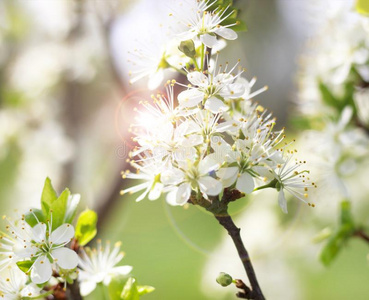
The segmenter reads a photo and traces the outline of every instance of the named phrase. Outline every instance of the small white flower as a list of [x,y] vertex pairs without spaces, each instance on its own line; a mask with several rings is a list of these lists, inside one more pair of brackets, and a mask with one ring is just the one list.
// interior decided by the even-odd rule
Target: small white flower
[[239,98],[245,94],[245,85],[241,83],[236,82],[236,78],[243,72],[239,72],[236,76],[232,75],[233,71],[237,65],[227,72],[222,72],[220,68],[217,74],[215,69],[207,75],[197,71],[191,72],[187,74],[187,78],[193,86],[189,86],[189,88],[178,95],[179,106],[188,108],[195,107],[200,104],[212,112],[216,113],[227,110],[228,106],[223,100]]
[[124,253],[120,252],[121,243],[116,243],[112,251],[111,251],[109,242],[106,243],[106,248],[104,249],[101,244],[100,239],[97,243],[97,248],[95,249],[86,248],[85,252],[82,248],[79,260],[79,278],[81,294],[82,296],[86,296],[93,291],[98,283],[102,283],[107,286],[108,286],[111,280],[114,276],[127,275],[131,272],[132,268],[131,266],[115,266],[121,261],[124,256]]
[[283,164],[278,164],[275,169],[271,169],[272,174],[274,178],[278,181],[276,187],[279,192],[278,198],[278,202],[281,208],[284,213],[288,213],[287,206],[287,202],[283,191],[287,191],[297,198],[306,203],[307,203],[306,199],[308,196],[308,189],[316,186],[314,182],[310,182],[309,173],[307,170],[298,170],[305,161],[297,161],[291,162],[293,156],[291,153],[286,159]]
[[25,298],[36,297],[40,295],[41,288],[37,287],[37,285],[32,283],[28,283],[28,276],[23,272],[19,270],[17,266],[13,266],[4,271],[3,271],[0,277],[0,298],[6,300],[20,300]]
[[[8,231],[11,235],[13,240],[7,238],[7,245],[8,251],[12,251],[17,261],[25,259],[34,262],[30,270],[31,279],[34,284],[41,284],[46,282],[51,278],[54,263],[63,269],[74,269],[78,263],[78,258],[76,252],[63,246],[69,243],[74,236],[74,229],[72,225],[68,224],[63,224],[54,230],[52,230],[52,222],[44,223],[40,222],[33,227],[24,221],[24,216],[16,222],[9,221]],[[11,245],[11,249],[8,247]]]
[[160,181],[160,177],[162,172],[165,168],[164,163],[155,159],[151,154],[147,153],[146,152],[146,156],[138,155],[138,160],[133,160],[129,163],[138,171],[136,173],[132,173],[129,171],[122,172],[123,179],[135,179],[144,180],[144,182],[121,191],[120,194],[122,195],[128,193],[132,194],[144,190],[144,192],[135,200],[138,202],[144,199],[148,195],[149,200],[155,200],[159,198],[163,190],[163,185]]
[[198,39],[205,45],[210,48],[214,47],[218,44],[217,37],[218,36],[228,40],[235,40],[237,37],[237,33],[228,27],[236,26],[236,23],[224,26],[219,25],[230,16],[233,12],[226,14],[226,10],[220,11],[217,9],[211,12],[206,10],[216,2],[214,1],[204,1],[206,0],[196,1],[192,0],[186,2],[177,10],[172,13],[176,20],[183,24],[185,29],[177,35],[181,40]]
[[163,182],[166,184],[174,184],[167,196],[168,203],[175,205],[184,205],[189,199],[193,190],[197,193],[201,193],[204,198],[207,199],[211,196],[219,195],[222,190],[222,183],[210,175],[215,175],[215,171],[219,168],[219,165],[211,154],[197,162],[189,160],[179,163],[179,168],[166,171],[163,175]]

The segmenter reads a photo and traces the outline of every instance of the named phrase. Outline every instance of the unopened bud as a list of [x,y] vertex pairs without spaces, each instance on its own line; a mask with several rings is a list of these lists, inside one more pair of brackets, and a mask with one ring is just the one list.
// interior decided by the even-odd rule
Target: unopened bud
[[221,272],[216,279],[216,282],[222,286],[224,287],[228,286],[233,283],[233,279],[229,274],[222,272]]
[[182,41],[179,46],[178,49],[182,52],[187,56],[191,58],[194,58],[196,54],[195,44],[194,44],[193,40],[185,40],[187,41]]

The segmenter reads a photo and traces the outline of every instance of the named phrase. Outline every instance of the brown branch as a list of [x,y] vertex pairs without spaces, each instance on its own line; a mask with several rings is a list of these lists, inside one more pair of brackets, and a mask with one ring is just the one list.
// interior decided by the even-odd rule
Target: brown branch
[[215,217],[222,226],[226,229],[228,233],[231,237],[238,252],[238,254],[241,260],[249,280],[252,288],[251,291],[243,282],[243,287],[240,287],[246,292],[242,293],[238,293],[237,296],[240,298],[260,300],[264,300],[265,298],[258,283],[255,272],[253,267],[248,253],[244,245],[240,234],[240,230],[234,223],[231,216],[227,215],[215,215]]
[[369,243],[369,235],[368,235],[361,229],[358,230],[352,235],[362,239],[363,240],[368,243]]

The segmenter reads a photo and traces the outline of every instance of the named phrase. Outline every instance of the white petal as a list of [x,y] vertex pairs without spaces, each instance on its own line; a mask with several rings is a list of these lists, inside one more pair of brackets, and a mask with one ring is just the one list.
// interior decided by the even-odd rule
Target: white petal
[[216,45],[218,41],[217,40],[216,36],[211,35],[207,34],[204,34],[200,36],[200,38],[201,42],[207,46],[207,47],[211,48]]
[[199,172],[203,175],[207,175],[210,173],[219,169],[219,163],[217,163],[216,156],[218,154],[214,153],[207,156],[202,160],[200,162],[198,168]]
[[195,88],[193,88],[182,92],[178,95],[178,99],[179,103],[182,107],[191,107],[195,106],[204,99],[204,95],[202,92]]
[[244,193],[249,194],[254,191],[254,180],[252,176],[248,173],[244,173],[242,174],[241,174],[237,181],[236,188],[240,191]]
[[237,39],[238,35],[237,34],[234,30],[224,27],[218,27],[214,32],[220,36],[228,40],[233,40]]
[[64,248],[59,248],[52,251],[51,254],[55,261],[61,268],[66,269],[74,269],[78,264],[78,256],[76,252],[70,249],[63,247]]
[[197,71],[193,72],[191,72],[187,74],[187,78],[190,82],[192,84],[198,86],[206,86],[208,83],[208,77],[202,73]]
[[67,223],[60,225],[56,230],[55,230],[51,233],[50,240],[52,243],[57,245],[60,244],[65,244],[69,242],[74,236],[74,227],[71,225]]
[[96,287],[96,282],[92,281],[83,281],[81,282],[80,283],[80,292],[82,296],[86,296],[90,294]]
[[235,84],[229,84],[224,88],[223,88],[219,94],[220,94],[221,97],[233,99],[238,98],[244,95],[245,93],[245,87],[243,84],[237,83],[233,83]]
[[222,168],[217,172],[217,176],[221,179],[224,187],[228,187],[232,185],[237,179],[238,172],[238,168],[236,167],[230,167],[226,168]]
[[176,200],[176,199],[178,188],[175,188],[169,192],[166,197],[166,199],[167,203],[173,206],[177,206],[178,204]]
[[228,110],[228,106],[221,100],[215,97],[212,97],[205,101],[205,108],[209,110],[213,113],[217,113]]
[[161,175],[161,182],[162,182],[166,185],[176,185],[183,181],[184,175],[184,173],[178,169],[174,168],[173,169],[165,170]]
[[204,176],[206,177],[203,177],[198,180],[200,188],[201,191],[205,194],[210,196],[214,196],[219,195],[223,188],[223,186],[221,182],[209,176]]
[[162,82],[164,78],[164,73],[161,69],[156,72],[150,75],[148,83],[148,88],[151,90],[153,90],[157,88]]
[[33,238],[36,242],[41,242],[45,240],[46,236],[46,229],[47,227],[45,223],[39,223],[36,225],[31,229]]
[[187,202],[190,197],[191,193],[191,187],[189,183],[182,183],[178,188],[176,195],[176,203],[179,205],[183,205]]
[[155,200],[159,198],[163,189],[163,184],[159,182],[157,182],[150,191],[148,196],[149,200]]
[[52,267],[50,262],[47,257],[45,255],[38,257],[32,267],[31,274],[31,279],[33,283],[37,284],[41,284],[46,282],[51,278],[52,272]]
[[287,202],[284,195],[283,189],[280,189],[278,196],[278,201],[279,205],[281,208],[283,212],[287,214],[288,213],[287,208]]
[[120,266],[112,268],[110,273],[116,275],[128,275],[132,270],[132,266]]

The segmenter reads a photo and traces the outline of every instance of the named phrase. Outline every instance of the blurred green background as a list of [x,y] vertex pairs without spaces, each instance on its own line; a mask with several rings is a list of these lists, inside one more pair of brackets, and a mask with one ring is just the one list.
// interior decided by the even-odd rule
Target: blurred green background
[[[135,202],[135,196],[119,196],[119,191],[130,183],[121,179],[120,172],[126,168],[126,159],[130,146],[126,135],[130,112],[136,99],[126,101],[129,93],[142,97],[151,94],[142,85],[129,86],[124,75],[129,72],[118,62],[119,42],[124,50],[129,44],[119,20],[130,20],[141,17],[129,15],[131,10],[139,1],[57,0],[0,0],[0,194],[2,214],[11,214],[13,209],[24,209],[38,205],[44,179],[49,175],[60,192],[67,185],[72,192],[82,194],[83,207],[95,208],[99,213],[99,237],[113,241],[121,240],[126,254],[123,263],[134,266],[133,273],[140,283],[154,286],[157,291],[144,297],[150,299],[234,299],[235,289],[218,287],[214,282],[218,272],[230,270],[235,277],[244,276],[237,259],[234,264],[235,250],[226,243],[228,237],[212,216],[194,207],[168,207],[164,200]],[[279,210],[276,193],[263,193],[234,205],[232,209],[236,224],[242,227],[243,236],[253,259],[260,283],[268,299],[308,300],[313,299],[369,299],[369,272],[367,260],[368,246],[359,240],[352,240],[331,267],[325,269],[317,259],[321,245],[312,243],[312,239],[320,229],[335,222],[338,203],[328,200],[313,210],[293,201],[289,203],[290,214],[286,216]],[[276,0],[243,0],[235,2],[248,26],[248,32],[240,34],[240,38],[225,50],[223,57],[240,58],[247,70],[246,77],[258,76],[258,86],[269,85],[269,91],[260,95],[257,100],[277,115],[280,128],[286,124],[289,116],[289,101],[294,100],[297,62],[306,42],[318,30],[312,18],[324,18],[324,10],[319,16],[310,1]],[[87,299],[102,299],[97,291]],[[369,211],[367,204],[360,213],[365,217]],[[140,5],[145,8],[145,0]]]

